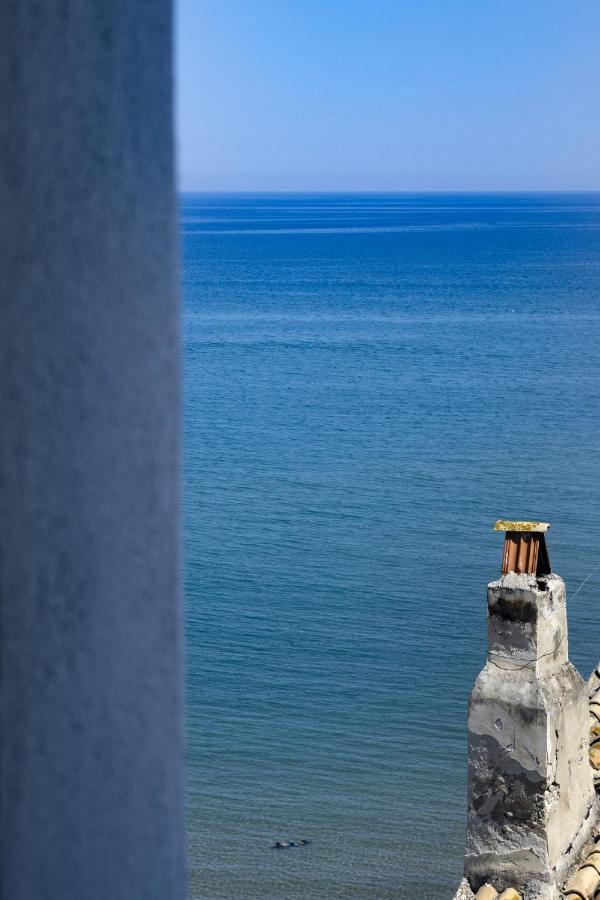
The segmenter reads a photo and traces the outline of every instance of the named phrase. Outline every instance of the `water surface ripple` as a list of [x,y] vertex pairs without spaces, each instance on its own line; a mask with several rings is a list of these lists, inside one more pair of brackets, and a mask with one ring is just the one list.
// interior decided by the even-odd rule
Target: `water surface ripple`
[[[330,900],[334,898],[449,898],[461,873],[465,811],[465,733],[467,696],[485,653],[485,585],[500,572],[501,538],[490,531],[497,516],[547,518],[551,559],[572,593],[600,559],[600,519],[598,369],[600,346],[600,195],[183,195],[181,205],[184,294],[185,380],[185,497],[188,779],[190,897],[211,900]],[[571,657],[586,674],[600,657],[600,632],[596,626],[600,571],[587,583],[569,608]],[[311,839],[310,847],[271,851],[274,839]]]

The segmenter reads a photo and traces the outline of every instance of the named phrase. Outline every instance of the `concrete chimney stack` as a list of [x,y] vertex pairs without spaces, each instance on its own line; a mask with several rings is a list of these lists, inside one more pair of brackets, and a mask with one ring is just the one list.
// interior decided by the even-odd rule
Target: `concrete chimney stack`
[[486,665],[477,679],[470,697],[468,727],[468,817],[465,874],[474,892],[489,880],[499,890],[515,886],[527,898],[558,898],[564,877],[595,823],[595,796],[588,754],[588,698],[584,681],[569,660],[564,581],[551,571],[545,541],[546,523],[498,522],[496,528],[506,533],[502,578],[488,584],[488,655]]

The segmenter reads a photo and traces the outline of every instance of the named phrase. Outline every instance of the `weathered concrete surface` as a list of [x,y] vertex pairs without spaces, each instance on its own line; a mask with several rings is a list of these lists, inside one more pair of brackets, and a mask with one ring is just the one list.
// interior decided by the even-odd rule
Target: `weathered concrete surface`
[[474,896],[473,892],[470,887],[468,881],[463,878],[453,899],[454,900],[473,900]]
[[179,348],[176,227],[173,182],[171,75],[171,9],[168,0],[6,0],[0,6],[0,567],[1,744],[0,896],[7,900],[179,900],[184,896],[179,585]]
[[564,583],[554,574],[537,580],[534,576],[510,574],[488,586],[488,660],[473,689],[469,707],[469,782],[467,842],[464,871],[474,891],[487,880],[500,890],[513,885],[524,892],[525,897],[555,897],[577,847],[586,841],[595,819],[594,793],[588,755],[588,717],[586,684],[568,660],[568,650]]

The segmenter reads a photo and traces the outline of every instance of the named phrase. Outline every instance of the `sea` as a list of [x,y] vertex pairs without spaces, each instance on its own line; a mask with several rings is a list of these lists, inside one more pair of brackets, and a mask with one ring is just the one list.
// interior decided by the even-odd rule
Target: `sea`
[[[567,581],[571,658],[586,678],[600,658],[600,194],[220,194],[180,196],[185,393],[184,459],[187,778],[189,898],[208,900],[448,900],[461,878],[466,816],[466,715],[469,692],[486,654],[486,584],[500,575],[503,537],[492,530],[498,517],[548,520],[551,566]],[[277,840],[311,843],[282,850],[272,849]]]

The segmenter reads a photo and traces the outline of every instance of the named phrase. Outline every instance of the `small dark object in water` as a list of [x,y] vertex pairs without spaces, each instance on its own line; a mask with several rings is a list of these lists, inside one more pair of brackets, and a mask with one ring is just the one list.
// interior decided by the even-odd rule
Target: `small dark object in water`
[[305,846],[310,844],[312,841],[304,839],[297,843],[294,841],[283,841],[277,840],[272,846],[273,849],[286,849],[301,846]]

